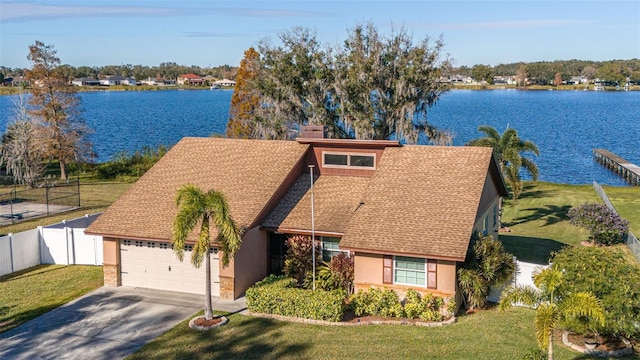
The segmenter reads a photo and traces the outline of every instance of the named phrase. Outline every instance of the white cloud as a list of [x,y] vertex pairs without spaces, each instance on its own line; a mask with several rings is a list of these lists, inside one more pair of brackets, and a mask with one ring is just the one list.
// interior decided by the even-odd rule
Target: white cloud
[[0,14],[0,20],[9,22],[14,21],[26,21],[36,19],[54,19],[74,17],[93,17],[116,16],[160,16],[173,15],[177,13],[177,9],[157,7],[99,6],[76,6],[46,5],[30,3],[17,3],[1,2],[2,10]]
[[555,20],[545,19],[535,19],[531,20],[494,21],[482,22],[449,23],[430,24],[418,23],[411,24],[412,27],[433,28],[443,30],[464,30],[487,29],[514,29],[537,28],[543,28],[569,26],[586,23],[585,21],[579,20],[559,19]]

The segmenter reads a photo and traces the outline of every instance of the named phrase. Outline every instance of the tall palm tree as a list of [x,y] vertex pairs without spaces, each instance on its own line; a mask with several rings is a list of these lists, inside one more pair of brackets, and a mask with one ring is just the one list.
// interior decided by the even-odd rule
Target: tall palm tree
[[191,261],[195,268],[201,268],[203,257],[205,261],[206,281],[205,320],[213,319],[211,297],[211,278],[210,249],[211,241],[210,236],[212,223],[217,231],[216,240],[223,254],[222,259],[224,266],[228,265],[230,257],[236,253],[241,244],[242,232],[231,217],[228,204],[224,196],[221,192],[213,190],[203,193],[201,189],[194,185],[184,185],[177,191],[176,200],[178,211],[173,224],[172,243],[175,254],[179,260],[183,262],[185,241],[194,228],[199,225],[199,235],[192,251]]
[[548,349],[548,360],[553,360],[553,330],[568,320],[572,319],[589,318],[592,323],[600,326],[604,325],[604,310],[598,299],[592,294],[588,292],[581,292],[566,294],[563,290],[563,274],[561,270],[550,267],[541,271],[533,276],[534,283],[540,290],[530,286],[510,287],[503,291],[499,307],[502,312],[515,304],[522,304],[536,309],[535,320],[536,336],[537,342],[541,349]]
[[495,128],[488,126],[481,126],[477,129],[486,135],[485,137],[471,140],[466,145],[473,146],[492,147],[503,174],[512,191],[512,196],[515,201],[520,195],[523,188],[520,176],[520,169],[523,168],[530,174],[534,181],[537,180],[539,171],[535,163],[530,159],[522,156],[522,153],[531,152],[537,156],[539,152],[538,148],[532,141],[520,139],[516,130],[512,128],[507,128],[501,136]]

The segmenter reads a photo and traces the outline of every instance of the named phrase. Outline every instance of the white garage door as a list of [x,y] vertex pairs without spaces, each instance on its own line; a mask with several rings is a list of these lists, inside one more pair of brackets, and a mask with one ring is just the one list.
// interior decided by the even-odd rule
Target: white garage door
[[[191,264],[191,245],[187,246],[184,253],[184,259],[181,263],[176,257],[170,243],[134,240],[121,240],[121,278],[123,286],[129,286],[183,292],[201,294],[205,294],[205,270],[204,262],[198,270]],[[218,255],[211,253],[211,264],[212,296],[219,296],[220,291],[219,274],[219,264]]]

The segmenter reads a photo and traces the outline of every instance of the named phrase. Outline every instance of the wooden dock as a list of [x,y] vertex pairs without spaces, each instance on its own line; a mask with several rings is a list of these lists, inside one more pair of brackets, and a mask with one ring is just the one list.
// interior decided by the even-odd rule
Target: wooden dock
[[622,177],[631,184],[636,186],[640,186],[640,167],[628,161],[605,149],[594,149],[593,151],[596,162],[597,161],[606,167],[610,169]]

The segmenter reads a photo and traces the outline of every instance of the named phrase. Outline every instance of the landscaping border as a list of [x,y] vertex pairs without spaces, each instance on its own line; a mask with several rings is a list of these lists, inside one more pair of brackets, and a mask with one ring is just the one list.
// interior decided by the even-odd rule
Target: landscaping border
[[629,341],[623,339],[624,344],[625,342],[626,347],[622,349],[610,351],[593,349],[587,349],[579,345],[571,343],[568,338],[569,332],[564,330],[562,337],[563,344],[573,350],[584,354],[597,356],[602,357],[620,357],[634,353],[633,347]]
[[308,319],[278,315],[274,314],[256,313],[247,310],[247,315],[257,317],[277,320],[298,323],[319,325],[340,326],[351,326],[374,325],[407,325],[427,327],[434,327],[450,325],[456,322],[456,317],[455,317],[439,322],[410,321],[406,320],[373,320],[354,322],[335,322],[323,320]]

